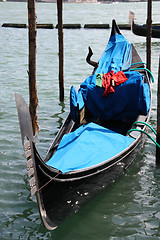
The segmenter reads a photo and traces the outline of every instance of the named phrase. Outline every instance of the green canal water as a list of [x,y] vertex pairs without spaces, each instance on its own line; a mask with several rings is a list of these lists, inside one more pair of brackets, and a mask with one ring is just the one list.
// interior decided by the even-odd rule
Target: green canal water
[[[4,28],[0,27],[0,240],[17,239],[33,240],[38,239],[51,240],[111,240],[155,240],[160,239],[160,169],[156,168],[155,161],[155,146],[148,138],[131,167],[116,181],[101,193],[94,198],[76,214],[64,222],[53,232],[47,231],[42,225],[38,211],[35,197],[30,196],[26,166],[20,135],[14,93],[19,92],[28,103],[28,29],[22,29]],[[84,62],[90,45],[94,52],[93,60],[97,61],[101,55],[109,38],[110,30],[87,30],[83,28],[78,30],[64,30],[65,54],[65,99],[64,104],[59,103],[58,90],[58,56],[57,29],[38,29],[37,34],[37,85],[39,102],[38,111],[38,118],[40,129],[37,146],[40,153],[43,157],[67,115],[69,110],[69,92],[72,84],[78,89],[80,84],[92,71],[91,67]],[[147,3],[116,3],[110,4],[90,4],[86,3],[80,4],[64,4],[64,23],[79,23],[83,25],[89,23],[111,23],[113,17],[119,23],[128,23],[129,10],[135,11],[137,23],[145,23],[147,8]],[[16,3],[0,2],[0,26],[4,23],[27,23],[27,3]],[[156,97],[158,66],[160,51],[160,39],[152,39],[152,71],[156,81],[152,86],[153,101],[152,102],[151,125],[156,129]],[[37,13],[37,23],[50,23],[57,24],[57,18],[56,3],[37,3],[36,7]],[[145,38],[136,36],[129,31],[122,31],[125,37],[133,43],[144,61],[146,57],[146,49]],[[153,2],[153,23],[160,22],[160,2]]]

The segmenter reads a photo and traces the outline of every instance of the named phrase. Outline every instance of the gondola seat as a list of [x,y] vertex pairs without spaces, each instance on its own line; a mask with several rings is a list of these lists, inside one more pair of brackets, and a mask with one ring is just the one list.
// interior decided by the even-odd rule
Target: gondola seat
[[[132,45],[125,39],[123,35],[119,34],[114,34],[116,35],[111,36],[107,46],[104,52],[99,61],[99,65],[94,74],[87,78],[81,85],[77,94],[73,86],[71,89],[70,100],[70,112],[73,119],[75,120],[78,111],[81,110],[84,105],[88,111],[93,117],[101,120],[105,120],[109,119],[114,120],[119,120],[125,122],[134,122],[139,115],[145,115],[148,113],[150,106],[150,93],[148,84],[143,82],[143,76],[139,72],[135,71],[129,71],[131,66],[132,58]],[[111,93],[105,98],[103,96],[104,88],[96,86],[96,80],[97,74],[101,74],[111,72],[109,71],[114,71],[115,74],[119,71],[123,71],[128,79],[127,81],[115,87],[115,93]]]
[[107,97],[103,97],[104,89],[96,86],[96,74],[89,77],[82,83],[77,94],[74,87],[71,88],[71,92],[70,97],[71,95],[70,103],[71,109],[70,109],[72,117],[74,118],[77,105],[79,105],[80,109],[85,105],[87,109],[93,117],[102,120],[109,120],[107,119],[117,120],[125,122],[134,122],[139,115],[147,115],[150,107],[150,92],[148,84],[143,82],[143,76],[139,72],[133,71],[124,72],[128,79],[128,80],[115,88],[115,93],[110,93]]
[[46,164],[57,169],[65,173],[70,171],[83,169],[100,164],[105,161],[113,157],[121,152],[129,146],[135,139],[127,136],[124,136],[115,132],[105,128],[94,123],[89,123],[89,124],[81,126],[73,132],[68,134],[64,135],[60,143],[56,152]]

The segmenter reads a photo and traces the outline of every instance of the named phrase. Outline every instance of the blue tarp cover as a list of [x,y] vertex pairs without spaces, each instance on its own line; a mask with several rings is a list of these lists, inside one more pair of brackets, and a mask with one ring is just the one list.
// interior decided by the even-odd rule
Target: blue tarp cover
[[59,145],[57,150],[50,160],[46,164],[50,166],[60,170],[64,173],[74,170],[84,169],[85,168],[90,167],[105,161],[109,159],[122,151],[130,145],[134,140],[134,139],[127,136],[122,135],[100,126],[94,123],[90,123],[80,127],[73,132],[68,134],[64,135]]
[[95,74],[100,73],[106,73],[111,71],[112,69],[116,74],[116,72],[121,71],[125,71],[129,69],[131,64],[132,58],[132,48],[131,44],[127,41],[123,35],[119,34],[116,34],[111,37],[110,38],[105,50],[101,57],[99,61],[99,65],[95,72]]
[[[130,43],[125,39],[123,35],[117,34],[111,37],[103,54],[99,61],[99,65],[94,74],[88,77],[81,85],[77,94],[74,87],[71,88],[70,101],[70,110],[72,118],[75,119],[75,108],[79,103],[79,110],[85,104],[90,113],[95,117],[104,120],[108,119],[119,120],[129,122],[135,121],[139,114],[143,115],[147,114],[150,107],[150,93],[148,84],[143,83],[142,76],[139,72],[133,71],[126,71],[130,68],[132,56],[132,47]],[[103,97],[104,88],[98,87],[96,85],[96,77],[100,72],[100,74],[110,72],[112,69],[115,73],[123,70],[128,80],[115,88],[115,93],[110,93],[107,97]]]
[[107,97],[103,97],[104,89],[96,86],[96,77],[97,76],[93,75],[86,79],[84,83],[81,84],[81,91],[83,95],[84,101],[87,107],[87,108],[94,117],[97,117],[102,120],[110,119],[131,122],[135,120],[139,114],[143,115],[147,115],[150,105],[150,94],[149,87],[147,83],[143,83],[141,74],[139,72],[129,71],[124,73],[128,79],[127,81],[121,84],[115,88],[115,93],[110,93]]
[[[99,61],[99,65],[95,72],[95,74],[87,79],[85,82],[89,80],[91,83],[92,78],[94,82],[94,79],[98,73],[106,73],[112,70],[116,73],[117,72],[121,70],[127,70],[130,68],[132,57],[132,47],[130,43],[125,39],[123,35],[116,34],[110,38],[105,50],[101,57]],[[79,109],[80,109],[84,106],[83,95],[83,94],[85,90],[82,85],[77,94],[75,88],[72,86],[70,94],[70,112],[73,119],[75,119],[75,106],[76,108],[78,103],[79,105]],[[93,97],[96,98],[96,96]]]

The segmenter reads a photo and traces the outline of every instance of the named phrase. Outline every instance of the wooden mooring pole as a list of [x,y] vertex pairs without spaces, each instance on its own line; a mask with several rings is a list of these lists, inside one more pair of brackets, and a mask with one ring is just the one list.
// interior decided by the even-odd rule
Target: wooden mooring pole
[[64,101],[64,50],[63,45],[64,47],[63,32],[63,0],[57,0],[58,17],[58,32],[59,48],[59,89],[60,93],[59,98],[61,102]]
[[29,99],[29,106],[31,117],[33,129],[33,135],[35,135],[37,129],[38,132],[39,130],[39,128],[37,118],[37,113],[38,99],[37,94],[36,75],[36,19],[35,4],[35,0],[28,0],[28,16],[29,34]]
[[148,0],[147,20],[147,40],[146,38],[147,44],[147,69],[149,69],[151,72],[151,42],[152,26],[152,0]]
[[[159,62],[158,77],[157,92],[157,138],[156,140],[159,145],[160,145],[160,56],[159,58]],[[160,149],[157,145],[156,150],[156,164],[159,165],[160,165]]]

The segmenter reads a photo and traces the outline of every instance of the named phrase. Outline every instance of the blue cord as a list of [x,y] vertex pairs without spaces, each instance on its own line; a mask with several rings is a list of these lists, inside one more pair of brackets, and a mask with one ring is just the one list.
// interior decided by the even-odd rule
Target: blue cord
[[146,65],[146,63],[144,62],[135,62],[137,63],[132,63],[131,66],[139,64],[143,64]]
[[142,130],[138,129],[130,129],[127,133],[129,136],[133,138],[130,134],[130,132],[135,131],[143,133],[147,135],[156,145],[157,146],[160,148],[160,146],[148,133]]
[[145,125],[149,127],[153,132],[156,136],[157,134],[157,133],[148,123],[141,121],[137,121],[133,123],[132,126],[132,127],[136,124],[140,123]]
[[149,70],[146,68],[132,68],[134,69],[130,69],[130,71],[137,70],[144,70],[149,72],[151,76],[152,81],[154,84],[154,79],[153,75],[150,70]]
[[[129,131],[128,129],[127,135],[128,135],[133,138],[135,138],[131,136],[130,133],[134,131],[136,131],[142,133],[143,133],[149,137],[156,145],[157,146],[160,148],[160,146],[148,133],[143,130],[139,129],[130,129]],[[133,126],[138,123],[139,123],[143,124],[147,126],[152,130],[155,135],[157,135],[157,133],[148,123],[141,121],[137,121],[133,123],[132,126]]]

